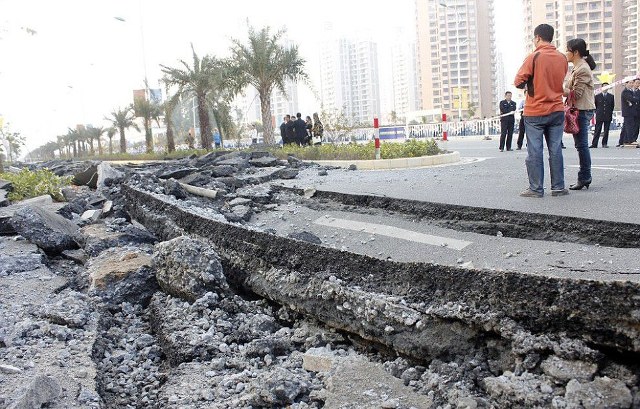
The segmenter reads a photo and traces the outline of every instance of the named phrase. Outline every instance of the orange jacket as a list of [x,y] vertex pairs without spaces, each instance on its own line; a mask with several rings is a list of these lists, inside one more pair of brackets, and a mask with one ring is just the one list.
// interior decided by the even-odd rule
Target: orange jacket
[[524,112],[524,116],[544,116],[556,111],[563,111],[563,82],[568,70],[568,65],[566,57],[556,49],[556,47],[548,43],[543,43],[531,54],[524,60],[523,64],[516,75],[514,82],[515,86],[519,88],[524,88],[533,75],[533,95],[527,94]]

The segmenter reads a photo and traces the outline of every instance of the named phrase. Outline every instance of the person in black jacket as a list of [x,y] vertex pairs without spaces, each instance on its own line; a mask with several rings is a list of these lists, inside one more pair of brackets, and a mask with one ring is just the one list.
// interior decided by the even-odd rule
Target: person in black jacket
[[[614,96],[605,89],[600,93],[595,95],[596,116],[596,120],[593,138],[590,148],[597,148],[599,139],[603,127],[604,125],[604,132],[602,140],[602,147],[607,148],[608,139],[610,126],[612,121],[612,115],[615,108]],[[608,83],[603,83],[601,87],[605,87],[609,85]]]
[[295,137],[295,143],[301,146],[305,145],[307,140],[307,134],[306,125],[305,121],[301,117],[301,112],[296,114],[297,119],[294,121]]
[[630,143],[636,132],[637,125],[635,119],[635,112],[639,102],[633,90],[634,81],[632,80],[626,83],[624,89],[621,94],[621,112],[624,120],[619,141],[616,147],[621,147],[626,143]]
[[280,125],[280,133],[283,145],[289,143],[286,130],[287,124],[290,120],[290,116],[286,114],[283,118],[283,122]]
[[511,112],[511,115],[502,116],[500,119],[501,128],[501,132],[499,148],[500,152],[503,152],[505,147],[505,137],[506,139],[506,147],[507,151],[511,151],[512,140],[515,122],[514,112],[516,111],[516,102],[511,100],[512,96],[512,92],[508,91],[505,94],[505,100],[500,101],[499,107],[501,115]]
[[287,122],[286,127],[287,143],[292,144],[293,144],[297,143],[295,135],[295,130],[294,126],[295,122],[296,121],[292,119],[296,116],[292,115],[287,115],[291,119]]

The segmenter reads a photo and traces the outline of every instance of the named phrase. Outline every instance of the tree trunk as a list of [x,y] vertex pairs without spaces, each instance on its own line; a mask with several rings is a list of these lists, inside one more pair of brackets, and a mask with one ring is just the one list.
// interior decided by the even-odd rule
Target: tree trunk
[[120,135],[120,153],[126,153],[126,143],[124,127],[119,129]]
[[78,148],[75,141],[74,141],[72,145],[73,152],[73,156],[75,159],[78,155]]
[[211,137],[211,130],[210,128],[208,110],[207,112],[206,105],[205,96],[198,96],[197,101],[197,105],[200,125],[200,129],[201,133],[200,135],[202,148],[207,150],[211,150],[212,146]]
[[261,111],[263,130],[263,140],[265,144],[274,146],[275,142],[273,126],[271,118],[271,109],[270,92],[266,92],[264,89],[259,92],[261,107]]
[[90,155],[93,156],[95,155],[94,145],[93,142],[93,138],[91,138],[87,141],[89,141],[90,149]]
[[99,136],[97,139],[98,152],[101,157],[103,153],[100,137]]
[[113,136],[109,137],[109,155],[112,155],[113,154],[113,150],[112,141]]
[[166,130],[167,144],[167,148],[168,152],[174,152],[175,150],[175,143],[173,129],[172,123],[168,115],[166,121],[167,126]]
[[149,153],[153,153],[153,139],[149,120],[145,119],[144,122],[145,134],[146,148],[146,152]]

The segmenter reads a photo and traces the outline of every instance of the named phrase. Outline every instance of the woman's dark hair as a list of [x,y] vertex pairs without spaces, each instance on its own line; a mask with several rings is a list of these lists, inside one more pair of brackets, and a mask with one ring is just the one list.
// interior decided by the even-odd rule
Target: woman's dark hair
[[567,50],[573,52],[578,52],[579,55],[585,59],[591,70],[592,70],[597,66],[593,58],[587,49],[586,43],[583,39],[579,38],[568,40],[567,45]]

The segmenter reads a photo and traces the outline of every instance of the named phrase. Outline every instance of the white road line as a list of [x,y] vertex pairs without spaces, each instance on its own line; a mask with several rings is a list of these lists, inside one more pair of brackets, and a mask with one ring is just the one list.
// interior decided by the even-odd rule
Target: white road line
[[321,217],[314,221],[315,224],[331,227],[364,232],[370,234],[376,234],[436,246],[445,246],[452,249],[461,250],[473,243],[472,242],[425,234],[392,226],[328,217]]

